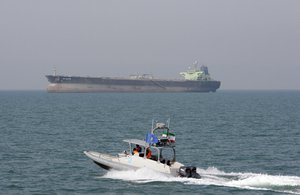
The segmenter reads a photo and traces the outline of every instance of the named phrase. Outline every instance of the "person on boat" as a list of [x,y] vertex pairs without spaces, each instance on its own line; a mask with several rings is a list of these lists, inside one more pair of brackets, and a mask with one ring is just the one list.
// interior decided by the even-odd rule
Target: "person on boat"
[[138,155],[139,153],[135,147],[133,150],[133,155]]
[[136,148],[139,153],[142,151],[142,148],[137,144],[136,143]]
[[152,153],[150,149],[151,148],[147,148],[146,153],[146,157],[147,159],[151,159],[152,155]]

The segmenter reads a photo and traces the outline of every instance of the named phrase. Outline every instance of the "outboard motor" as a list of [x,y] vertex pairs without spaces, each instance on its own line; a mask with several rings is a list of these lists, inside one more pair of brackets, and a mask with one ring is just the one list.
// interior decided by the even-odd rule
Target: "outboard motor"
[[196,172],[196,167],[190,166],[181,166],[179,169],[179,176],[182,177],[192,178],[196,178],[198,179],[202,177]]

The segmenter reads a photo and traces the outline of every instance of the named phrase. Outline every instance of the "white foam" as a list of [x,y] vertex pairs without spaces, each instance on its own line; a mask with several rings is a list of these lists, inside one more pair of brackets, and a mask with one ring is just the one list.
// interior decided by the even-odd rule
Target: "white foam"
[[256,190],[267,190],[279,192],[291,193],[296,194],[300,194],[300,177],[294,176],[277,176],[264,174],[250,173],[227,173],[218,169],[213,167],[209,167],[208,169],[202,169],[198,168],[197,171],[201,176],[201,179],[186,178],[175,177],[144,168],[136,170],[124,171],[110,171],[101,178],[106,178],[117,179],[134,182],[141,183],[155,182],[159,181],[164,182],[179,182],[183,183],[187,185],[211,185],[231,187],[238,188]]

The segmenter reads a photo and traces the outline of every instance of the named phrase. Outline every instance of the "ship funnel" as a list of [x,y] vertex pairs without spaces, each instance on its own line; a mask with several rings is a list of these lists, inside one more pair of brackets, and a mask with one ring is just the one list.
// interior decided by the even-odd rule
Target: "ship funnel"
[[200,67],[200,71],[203,71],[205,75],[209,75],[208,68],[208,67],[203,65]]

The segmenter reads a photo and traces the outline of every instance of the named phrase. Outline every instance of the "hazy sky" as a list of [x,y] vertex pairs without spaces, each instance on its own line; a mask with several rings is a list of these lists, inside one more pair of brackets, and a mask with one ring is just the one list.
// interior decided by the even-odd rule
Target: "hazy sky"
[[57,72],[65,75],[92,76],[127,76],[133,73],[150,73],[159,78],[180,78],[178,73],[185,70],[196,60],[201,64],[208,65],[210,74],[213,78],[222,82],[221,89],[300,89],[300,0],[147,0],[81,0],[0,0],[0,89],[45,89],[48,83],[44,75],[53,73],[53,67],[56,66]]

